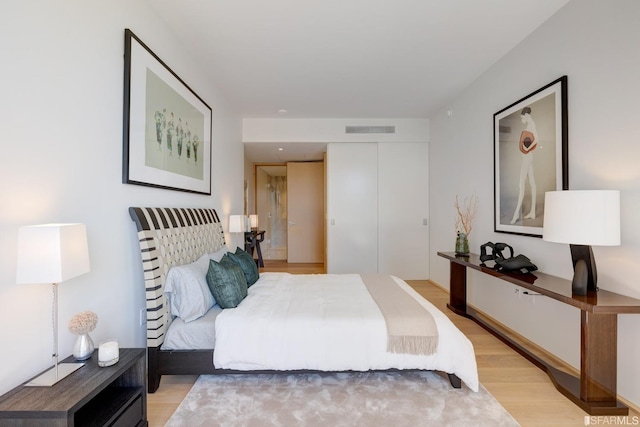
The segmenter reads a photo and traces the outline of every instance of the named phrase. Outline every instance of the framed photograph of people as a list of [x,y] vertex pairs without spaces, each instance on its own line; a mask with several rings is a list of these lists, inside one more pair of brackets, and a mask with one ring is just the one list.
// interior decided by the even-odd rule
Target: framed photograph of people
[[522,235],[542,237],[545,192],[568,189],[567,76],[563,76],[494,114],[494,209],[495,231]]
[[123,161],[123,183],[134,184],[211,195],[211,137],[212,109],[130,30],[126,28],[125,35]]

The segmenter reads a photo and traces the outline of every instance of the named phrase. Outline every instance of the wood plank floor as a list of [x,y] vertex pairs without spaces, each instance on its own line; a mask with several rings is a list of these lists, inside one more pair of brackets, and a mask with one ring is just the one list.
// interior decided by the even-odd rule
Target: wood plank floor
[[[428,281],[407,281],[411,286],[448,316],[453,322],[473,343],[477,360],[480,382],[523,427],[552,426],[565,427],[584,426],[586,413],[571,402],[556,390],[546,374],[471,320],[456,315],[446,308],[449,296],[443,289]],[[163,426],[187,394],[198,376],[163,376],[159,390],[155,394],[148,394],[148,415],[150,427],[158,427]],[[323,264],[288,264],[276,261],[265,261],[265,267],[260,271],[286,271],[299,274],[324,272]],[[591,423],[610,424],[625,424],[623,419],[594,419]],[[640,413],[631,410],[626,424],[633,425],[640,421]]]

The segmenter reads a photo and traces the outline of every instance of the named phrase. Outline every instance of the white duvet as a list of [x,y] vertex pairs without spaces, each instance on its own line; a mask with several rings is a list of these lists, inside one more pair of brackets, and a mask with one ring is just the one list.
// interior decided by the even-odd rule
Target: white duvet
[[383,316],[358,274],[322,275],[294,275],[287,273],[262,273],[258,282],[249,288],[248,295],[237,308],[224,310],[218,315],[215,325],[216,344],[214,354],[215,368],[242,370],[284,370],[359,371],[392,369],[416,369],[435,370],[456,374],[471,390],[478,391],[478,379],[476,361],[472,344],[453,324],[446,316],[403,281],[394,277],[395,281],[433,315],[438,329],[439,341],[437,353],[428,356],[388,353],[386,325]]

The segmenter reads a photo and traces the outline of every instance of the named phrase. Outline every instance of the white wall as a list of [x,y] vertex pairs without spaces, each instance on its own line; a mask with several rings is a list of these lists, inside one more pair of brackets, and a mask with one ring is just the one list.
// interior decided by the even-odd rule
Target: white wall
[[[504,241],[513,246],[517,253],[525,253],[545,272],[566,278],[573,277],[568,245],[548,243],[540,239],[493,232],[493,114],[533,91],[563,75],[568,75],[569,131],[569,184],[571,189],[621,189],[621,209],[622,245],[618,247],[594,247],[601,288],[640,299],[640,283],[636,280],[640,275],[640,223],[636,216],[640,209],[640,129],[638,122],[640,91],[640,28],[638,21],[640,2],[629,0],[606,2],[595,0],[573,0],[465,90],[445,108],[431,118],[430,196],[431,238],[431,279],[448,288],[449,280],[449,263],[435,254],[438,250],[453,251],[455,241],[453,204],[457,193],[462,197],[476,192],[480,201],[480,209],[470,241],[473,252],[479,252],[480,245],[488,241]],[[512,286],[473,271],[469,277],[471,303],[575,366],[579,366],[579,311],[543,297],[537,298],[535,304],[515,298]],[[640,315],[620,315],[618,323],[618,394],[640,406],[640,336]],[[446,110],[453,110],[450,118]]]
[[[225,221],[227,213],[242,213],[243,151],[241,140],[241,121],[226,105],[211,80],[142,0],[115,0],[104,2],[81,0],[31,0],[5,2],[0,20],[2,101],[0,105],[0,178],[0,339],[2,350],[0,358],[0,395],[51,365],[52,342],[51,319],[51,291],[49,285],[15,285],[17,231],[20,226],[50,222],[83,222],[87,226],[91,264],[91,273],[60,284],[60,355],[70,355],[75,337],[67,329],[68,320],[77,312],[90,309],[99,315],[98,327],[92,334],[95,342],[110,337],[117,337],[123,347],[146,346],[145,329],[139,326],[139,310],[145,307],[141,267],[134,225],[127,213],[128,206],[180,206],[216,208]],[[124,28],[130,28],[195,91],[213,108],[213,196],[208,196],[121,184],[122,155],[123,55]]]

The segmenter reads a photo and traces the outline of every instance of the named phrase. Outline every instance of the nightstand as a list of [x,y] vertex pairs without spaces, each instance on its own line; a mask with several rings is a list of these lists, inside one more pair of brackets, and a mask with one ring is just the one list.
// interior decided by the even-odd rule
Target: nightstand
[[[145,382],[146,374],[146,348],[125,348],[119,350],[119,362],[112,366],[103,368],[97,365],[97,348],[84,366],[51,387],[31,387],[19,386],[0,397],[0,426],[147,426],[147,399]],[[64,361],[74,361],[71,356]]]

